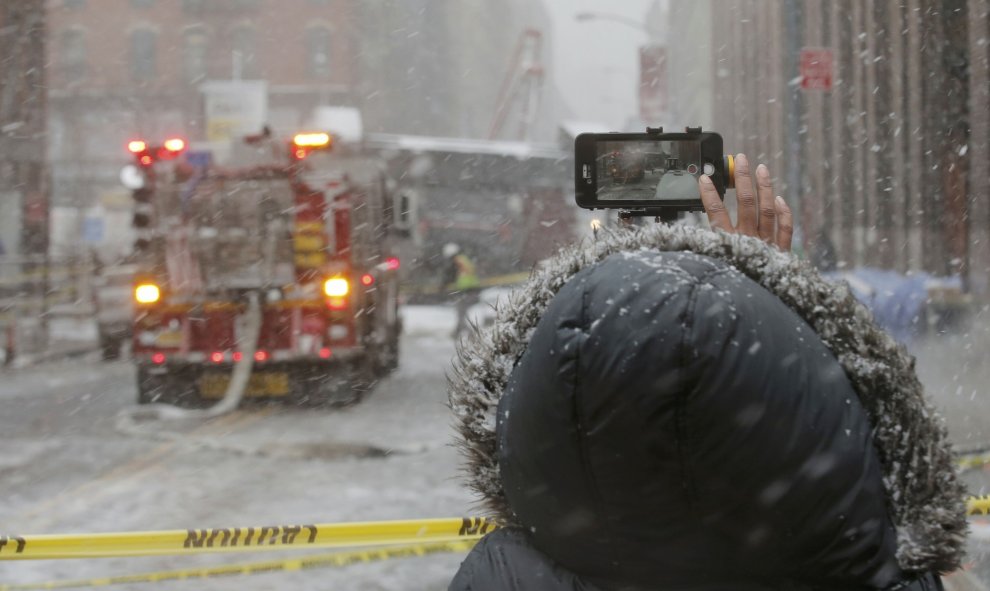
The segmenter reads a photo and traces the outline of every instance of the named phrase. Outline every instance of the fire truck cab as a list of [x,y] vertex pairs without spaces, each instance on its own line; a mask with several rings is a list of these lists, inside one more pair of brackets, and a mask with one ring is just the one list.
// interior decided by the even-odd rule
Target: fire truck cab
[[[159,146],[133,141],[130,147],[144,182],[134,191],[137,271],[134,292],[133,354],[137,365],[139,403],[162,402],[190,407],[206,406],[226,393],[233,366],[250,354],[253,368],[244,396],[278,398],[301,404],[342,404],[356,401],[381,376],[397,367],[401,322],[398,305],[398,259],[390,249],[391,196],[382,164],[356,147],[335,146],[328,133],[297,134],[292,141],[263,140],[231,146],[221,166],[209,151],[188,150],[168,141]],[[260,330],[249,330],[248,308],[260,307]]]

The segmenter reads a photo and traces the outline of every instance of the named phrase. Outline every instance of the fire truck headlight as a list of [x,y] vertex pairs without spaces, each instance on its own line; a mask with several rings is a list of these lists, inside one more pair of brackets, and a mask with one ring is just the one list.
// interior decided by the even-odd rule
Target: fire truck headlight
[[136,301],[141,304],[150,304],[158,302],[160,298],[160,290],[158,286],[154,284],[146,283],[135,286],[134,295]]
[[329,297],[341,297],[346,296],[349,292],[349,283],[346,278],[338,277],[334,277],[324,281],[324,293]]

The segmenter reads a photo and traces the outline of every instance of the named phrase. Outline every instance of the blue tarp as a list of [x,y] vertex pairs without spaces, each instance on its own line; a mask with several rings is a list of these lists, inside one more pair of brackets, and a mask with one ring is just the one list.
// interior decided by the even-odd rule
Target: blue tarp
[[877,323],[900,342],[906,344],[925,330],[923,314],[928,297],[928,286],[935,281],[941,286],[961,289],[961,281],[959,277],[937,278],[926,273],[914,273],[907,275],[894,271],[871,268],[858,268],[850,271],[826,273],[828,279],[847,281],[855,297],[871,311]]

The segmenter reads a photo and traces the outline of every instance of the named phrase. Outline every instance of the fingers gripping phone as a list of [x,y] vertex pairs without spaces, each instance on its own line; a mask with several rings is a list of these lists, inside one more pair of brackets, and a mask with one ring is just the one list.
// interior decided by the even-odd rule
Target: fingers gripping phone
[[722,138],[718,133],[702,132],[701,128],[689,128],[683,133],[663,133],[661,129],[648,128],[647,133],[617,133],[579,134],[575,140],[575,190],[577,205],[589,209],[618,209],[650,215],[660,212],[704,211],[697,181],[701,175],[708,175],[723,200],[726,188],[732,186],[732,157],[724,155]]

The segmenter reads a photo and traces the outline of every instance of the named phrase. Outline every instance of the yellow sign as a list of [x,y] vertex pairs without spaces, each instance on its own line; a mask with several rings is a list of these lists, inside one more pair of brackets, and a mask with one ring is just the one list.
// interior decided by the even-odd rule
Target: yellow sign
[[[290,390],[288,374],[284,372],[253,372],[243,395],[249,397],[272,396],[287,396]],[[205,398],[222,398],[226,392],[230,381],[230,375],[221,373],[208,373],[202,376],[199,383],[201,395]]]
[[208,122],[207,129],[207,140],[213,142],[227,141],[233,137],[241,126],[241,121],[234,119],[212,119]]
[[155,346],[158,348],[177,348],[181,346],[182,342],[182,331],[162,331],[155,336]]

